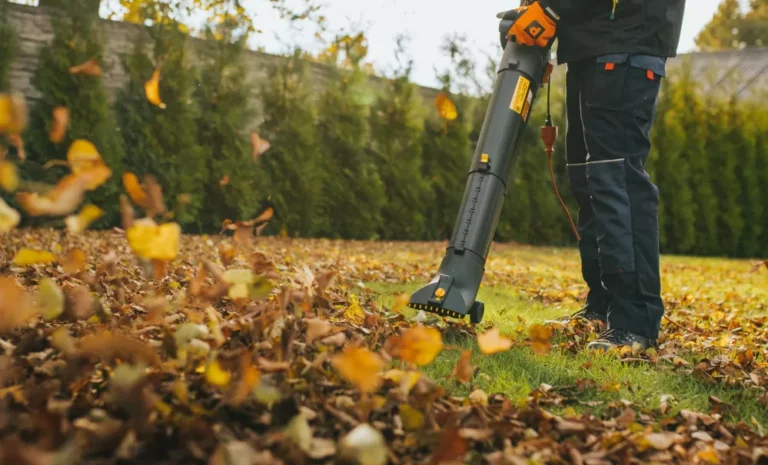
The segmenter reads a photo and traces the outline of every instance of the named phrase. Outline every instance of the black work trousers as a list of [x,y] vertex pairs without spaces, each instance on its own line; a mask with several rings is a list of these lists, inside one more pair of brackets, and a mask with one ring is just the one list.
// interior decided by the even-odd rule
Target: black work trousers
[[567,157],[570,185],[579,207],[578,228],[581,236],[580,249],[583,276],[589,287],[587,305],[607,318],[609,328],[621,329],[653,339],[657,338],[664,309],[661,295],[659,254],[658,191],[644,168],[651,149],[650,134],[656,110],[661,77],[629,63],[607,63],[598,58],[568,64],[567,79]]

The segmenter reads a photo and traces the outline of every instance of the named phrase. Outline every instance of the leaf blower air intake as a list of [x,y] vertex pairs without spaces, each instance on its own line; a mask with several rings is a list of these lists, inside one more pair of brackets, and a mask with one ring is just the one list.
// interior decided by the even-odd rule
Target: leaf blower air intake
[[[531,47],[504,40],[513,20],[505,21],[510,12],[500,14],[501,21],[502,43],[506,43],[494,86],[493,92],[470,168],[463,199],[446,254],[434,279],[411,296],[409,307],[448,317],[463,318],[469,314],[471,323],[480,323],[484,314],[484,304],[475,300],[484,274],[486,261],[508,188],[507,184],[518,156],[518,149],[538,91],[549,78],[552,68],[550,61],[550,48]],[[557,132],[550,119],[541,130],[550,154]]]

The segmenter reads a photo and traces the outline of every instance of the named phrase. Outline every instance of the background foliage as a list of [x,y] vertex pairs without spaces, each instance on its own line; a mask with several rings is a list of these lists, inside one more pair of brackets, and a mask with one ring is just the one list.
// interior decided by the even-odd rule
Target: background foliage
[[[462,45],[462,37],[448,38],[444,51],[453,63],[439,75],[443,90],[459,108],[456,120],[440,119],[433,105],[409,79],[409,64],[404,43],[398,48],[402,64],[386,80],[372,75],[364,34],[340,36],[317,58],[298,52],[275,65],[260,88],[253,86],[241,59],[250,28],[222,15],[204,35],[206,41],[194,41],[200,60],[188,61],[189,33],[172,19],[153,16],[149,43],[138,43],[126,62],[131,78],[110,111],[100,77],[70,75],[68,68],[101,55],[103,42],[94,25],[96,17],[87,0],[73,0],[67,14],[54,20],[54,41],[42,54],[34,84],[43,95],[34,105],[27,141],[30,159],[23,167],[28,179],[59,178],[61,168],[42,169],[45,162],[64,159],[70,141],[79,137],[90,137],[116,174],[110,184],[98,191],[93,201],[109,212],[103,225],[117,224],[119,175],[123,170],[158,176],[174,214],[188,232],[218,232],[224,219],[243,220],[255,217],[266,200],[276,206],[277,216],[265,233],[310,237],[410,240],[449,240],[465,185],[467,168],[485,115],[489,92],[473,80],[478,62]],[[768,256],[768,192],[761,185],[768,177],[768,113],[758,98],[716,101],[705,95],[689,69],[682,67],[664,81],[653,138],[654,148],[648,168],[661,192],[662,250],[667,253],[742,256]],[[575,242],[551,188],[538,128],[545,116],[542,100],[534,110],[499,223],[496,240],[570,246]],[[72,110],[72,127],[67,140],[57,146],[47,141],[52,109],[60,104]],[[160,92],[166,107],[153,106],[144,96],[144,83],[159,65],[161,72]],[[556,148],[556,178],[570,206],[564,163],[563,136]],[[562,75],[552,88],[554,118],[564,132]],[[272,144],[264,155],[255,158],[249,141],[252,130]],[[7,68],[11,54],[0,54],[0,79]],[[322,82],[312,70],[320,63],[327,68]],[[754,1],[752,15],[764,12],[764,1]],[[11,38],[11,30],[0,20],[0,35]],[[718,37],[716,16],[707,37]]]

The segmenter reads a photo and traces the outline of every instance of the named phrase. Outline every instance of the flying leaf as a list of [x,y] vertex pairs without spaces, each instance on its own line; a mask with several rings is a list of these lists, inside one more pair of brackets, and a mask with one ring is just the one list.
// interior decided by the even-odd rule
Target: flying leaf
[[424,427],[424,415],[422,412],[408,404],[401,404],[399,407],[399,413],[405,429],[411,431],[417,431]]
[[400,338],[399,357],[406,361],[420,366],[424,366],[431,363],[443,349],[442,335],[437,329],[420,326],[416,326],[406,331]]
[[351,463],[370,465],[385,465],[387,462],[388,451],[386,446],[386,442],[381,432],[366,423],[357,426],[344,437],[341,442],[339,452],[340,458]]
[[105,164],[95,145],[89,141],[82,139],[78,139],[71,144],[68,150],[67,160],[74,175],[80,175],[86,179],[88,184],[87,186],[88,190],[94,190],[106,182],[111,176],[112,172]]
[[441,93],[436,97],[435,102],[435,106],[441,118],[451,121],[455,120],[458,116],[458,111],[455,105],[446,93]]
[[216,359],[213,359],[207,363],[205,374],[205,380],[211,385],[218,387],[225,387],[229,385],[231,378],[231,373],[221,368],[221,367]]
[[17,211],[13,209],[0,197],[0,234],[7,233],[18,225],[20,221],[20,215]]
[[131,172],[125,172],[122,177],[122,182],[125,190],[133,203],[143,208],[146,208],[148,200],[147,195],[140,183],[137,176]]
[[304,414],[300,413],[290,421],[285,430],[286,437],[297,447],[302,451],[306,453],[309,453],[312,442],[312,430]]
[[9,192],[14,192],[18,188],[19,184],[18,170],[15,164],[8,161],[0,160],[0,188],[1,188]]
[[16,254],[14,258],[13,264],[19,266],[25,266],[55,263],[57,259],[56,255],[48,251],[25,248],[21,248]]
[[220,180],[219,183],[221,186],[225,186],[229,185],[230,181],[230,179],[228,175],[224,175]]
[[94,222],[104,215],[104,211],[92,204],[86,204],[77,215],[68,216],[65,220],[65,224],[69,232],[74,234],[78,234],[84,231]]
[[464,383],[468,383],[471,381],[474,371],[470,361],[471,360],[472,350],[464,350],[461,354],[456,366],[453,371],[452,375],[460,382]]
[[27,105],[23,96],[16,94],[11,95],[0,92],[0,134],[12,134],[17,135],[22,133],[26,128],[28,121]]
[[531,347],[535,354],[541,356],[546,355],[549,351],[553,331],[551,326],[537,325],[532,325],[529,331],[529,336],[531,343]]
[[166,109],[166,105],[162,101],[160,94],[160,69],[156,68],[153,73],[151,77],[145,84],[145,94],[148,101],[154,105],[162,109]]
[[259,158],[271,148],[271,144],[266,140],[261,138],[257,132],[251,132],[252,153],[252,157],[254,162],[258,161]]
[[248,269],[229,269],[222,276],[222,281],[231,285],[229,289],[229,296],[232,300],[249,298],[253,300],[260,300],[268,296],[272,289],[272,286],[269,281],[261,277],[257,277],[254,272]]
[[361,348],[349,346],[340,354],[333,358],[333,365],[341,374],[345,379],[354,385],[362,392],[367,393],[375,391],[381,383],[381,379],[379,373],[384,366],[384,362],[379,356],[365,348]]
[[83,63],[69,68],[70,74],[77,75],[83,75],[96,77],[102,75],[102,70],[96,60],[92,58],[87,61]]
[[65,272],[70,273],[75,273],[83,271],[86,269],[86,254],[82,249],[74,248],[69,251],[61,260],[61,265]]
[[45,278],[40,282],[37,297],[37,310],[46,321],[50,321],[56,318],[62,314],[64,310],[65,299],[63,293],[53,280],[49,278]]
[[14,279],[5,277],[0,277],[0,334],[23,325],[27,323],[34,313],[29,296],[22,288],[17,285]]
[[508,351],[513,346],[513,341],[501,335],[497,328],[493,328],[485,333],[477,336],[478,346],[483,353],[487,355]]
[[[148,217],[152,217],[166,213],[166,207],[164,201],[163,190],[156,178],[152,175],[145,175],[144,182],[145,190],[147,197],[147,204],[145,208]],[[181,198],[178,200],[181,202]]]
[[318,318],[314,318],[306,321],[307,324],[306,341],[310,344],[316,340],[324,337],[330,334],[332,329],[332,325],[328,321],[322,320]]
[[157,226],[152,220],[146,219],[137,220],[134,224],[127,232],[127,237],[129,244],[137,255],[145,259],[150,260],[170,261],[176,258],[179,250],[181,231],[180,225],[173,223],[168,223]]
[[70,111],[65,107],[59,106],[54,108],[52,113],[53,119],[49,137],[50,141],[57,144],[64,140],[70,124]]
[[261,376],[258,368],[251,363],[251,354],[245,351],[241,354],[240,361],[240,378],[230,401],[231,405],[239,405],[246,401],[248,396],[260,382]]
[[36,193],[17,193],[15,197],[17,201],[25,212],[31,216],[63,216],[72,212],[80,204],[87,189],[87,180],[83,177],[72,174],[65,177],[58,182],[54,189],[43,195]]

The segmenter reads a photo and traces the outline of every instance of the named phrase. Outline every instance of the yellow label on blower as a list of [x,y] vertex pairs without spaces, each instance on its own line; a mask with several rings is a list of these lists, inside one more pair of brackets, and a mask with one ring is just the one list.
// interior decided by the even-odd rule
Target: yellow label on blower
[[510,107],[511,110],[519,114],[522,114],[527,98],[530,86],[530,82],[526,77],[520,76],[514,93]]

